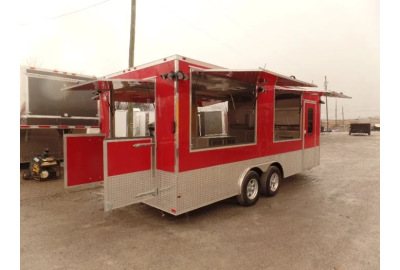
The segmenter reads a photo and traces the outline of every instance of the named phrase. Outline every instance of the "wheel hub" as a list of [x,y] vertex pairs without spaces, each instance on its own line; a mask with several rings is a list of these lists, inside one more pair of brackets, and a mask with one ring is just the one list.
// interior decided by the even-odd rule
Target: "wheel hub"
[[270,178],[270,190],[273,192],[275,192],[277,189],[279,185],[279,177],[277,173],[273,173]]
[[258,185],[258,181],[256,179],[252,179],[248,182],[247,187],[247,197],[252,200],[253,199],[257,196],[259,187]]

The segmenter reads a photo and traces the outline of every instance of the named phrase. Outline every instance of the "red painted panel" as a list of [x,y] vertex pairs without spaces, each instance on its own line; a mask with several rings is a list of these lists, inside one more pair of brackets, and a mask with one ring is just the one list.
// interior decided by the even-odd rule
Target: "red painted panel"
[[161,79],[160,74],[168,73],[175,70],[174,61],[167,62],[146,68],[125,73],[112,78],[119,79],[143,79],[152,77],[156,77],[156,138],[157,142],[156,163],[156,168],[163,171],[174,172],[175,168],[175,139],[174,135],[171,131],[171,125],[175,117],[175,111],[174,102],[175,98],[174,85],[174,81]]
[[107,162],[108,176],[112,176],[136,172],[143,171],[151,169],[151,147],[138,147],[140,148],[133,147],[134,144],[145,143],[151,143],[151,139],[145,139],[141,140],[134,139],[127,141],[117,141],[119,140],[108,141],[106,145],[107,147]]
[[[110,120],[109,109],[109,103],[108,105],[109,99],[109,92],[105,92],[101,93],[101,98],[99,98],[100,108],[100,132],[106,135],[106,138],[109,138],[110,134],[109,133],[109,124]],[[107,98],[106,101],[103,99],[103,95],[106,95]]]
[[103,181],[103,146],[104,136],[86,136],[78,137],[72,136],[70,137],[66,136],[66,149],[64,149],[64,153],[66,153],[66,160],[64,160],[67,166],[63,169],[67,171],[67,186],[69,187],[96,182]]

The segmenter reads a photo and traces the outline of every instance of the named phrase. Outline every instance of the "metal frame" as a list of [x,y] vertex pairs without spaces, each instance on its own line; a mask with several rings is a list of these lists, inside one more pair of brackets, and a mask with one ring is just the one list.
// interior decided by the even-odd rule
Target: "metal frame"
[[20,129],[24,130],[31,129],[90,129],[99,128],[99,126],[82,126],[64,125],[20,125]]
[[67,155],[66,146],[66,142],[68,137],[105,137],[105,134],[101,133],[97,134],[64,134],[63,137],[63,150],[64,176],[64,188],[68,189],[81,187],[83,186],[87,186],[97,184],[99,183],[92,183],[84,184],[77,186],[73,186],[71,187],[67,186],[68,178],[68,171],[66,170],[68,162]]
[[30,113],[29,108],[29,92],[28,85],[29,85],[28,81],[28,77],[26,76],[21,76],[25,74],[26,74],[26,67],[20,67],[20,76],[23,80],[23,82],[21,86],[24,92],[23,94],[25,94],[25,114],[29,114]]
[[36,67],[20,66],[20,68],[22,68],[26,70],[34,70],[44,72],[54,73],[60,75],[64,75],[80,77],[89,78],[96,78],[96,76],[92,76],[88,75],[80,74],[69,72],[60,71],[56,70],[46,69]]
[[[180,127],[179,118],[179,84],[178,80],[174,80],[174,111],[175,131],[174,137],[175,141],[175,173],[179,173],[179,131]],[[179,60],[175,59],[174,64],[175,72],[179,72]]]
[[[51,80],[59,81],[72,82],[72,83],[77,82],[87,82],[84,80],[76,78],[78,79],[75,79],[69,78],[59,77],[55,75],[44,75],[32,73],[25,73],[28,77],[41,78]],[[67,75],[65,74],[61,74],[55,73],[58,75]]]
[[107,191],[108,191],[106,182],[108,177],[108,162],[107,153],[108,155],[107,146],[107,141],[106,138],[103,142],[103,166],[104,184],[104,205],[104,211],[106,211],[106,203],[108,200],[108,195]]
[[98,117],[65,117],[61,116],[43,115],[23,115],[19,117],[22,118],[42,118],[59,119],[80,119],[93,120],[97,120],[100,118]]
[[[189,134],[190,138],[189,143],[189,151],[190,153],[214,150],[237,147],[252,146],[257,145],[257,133],[258,127],[257,123],[258,117],[258,98],[257,98],[259,93],[256,90],[256,95],[257,101],[254,108],[255,114],[254,136],[254,143],[235,144],[224,146],[212,147],[197,149],[192,149],[192,127],[192,94],[192,70],[198,69],[206,71],[208,71],[207,69],[192,67],[189,66],[189,70],[190,74],[189,79],[190,83],[189,90],[190,95],[189,96],[189,107],[190,111],[189,126]],[[227,70],[223,70],[221,71],[225,71]]]
[[263,68],[259,67],[260,70],[276,76],[279,77],[281,77],[294,82],[301,83],[309,85],[313,85],[310,87],[318,87],[318,86],[312,83],[310,83],[303,81],[295,79],[292,78],[284,75],[267,70]]

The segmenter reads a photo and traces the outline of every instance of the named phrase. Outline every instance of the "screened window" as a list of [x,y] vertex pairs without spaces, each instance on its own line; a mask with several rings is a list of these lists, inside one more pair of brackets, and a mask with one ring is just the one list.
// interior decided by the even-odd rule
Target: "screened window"
[[282,141],[289,140],[300,139],[301,110],[301,94],[284,91],[275,90],[274,125],[274,141]]
[[255,126],[256,118],[255,114],[256,108],[256,85],[235,80],[226,76],[215,74],[192,71],[191,76],[191,149],[201,149],[255,143]]

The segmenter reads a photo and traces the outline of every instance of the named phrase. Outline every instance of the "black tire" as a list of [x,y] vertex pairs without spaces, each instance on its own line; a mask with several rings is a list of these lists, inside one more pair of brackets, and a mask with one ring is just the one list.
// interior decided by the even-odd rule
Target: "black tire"
[[[277,194],[279,190],[282,177],[281,171],[275,166],[270,166],[267,171],[262,174],[261,179],[261,193],[262,195],[271,197],[276,195]],[[271,181],[275,181],[272,183],[271,185]]]
[[30,171],[27,170],[23,172],[23,177],[22,175],[23,180],[30,180],[31,178],[31,176]]
[[349,135],[351,135],[351,132],[349,132]]
[[254,205],[257,201],[259,199],[261,186],[260,185],[260,177],[257,173],[253,171],[249,171],[245,176],[241,186],[241,194],[237,195],[237,200],[239,204],[246,207]]

